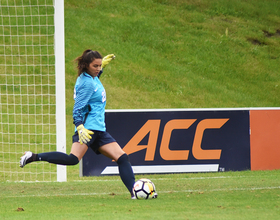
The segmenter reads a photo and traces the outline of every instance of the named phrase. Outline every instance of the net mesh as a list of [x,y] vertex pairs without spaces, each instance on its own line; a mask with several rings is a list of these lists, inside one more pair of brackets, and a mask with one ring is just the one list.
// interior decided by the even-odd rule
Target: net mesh
[[56,150],[55,89],[55,65],[54,42],[54,11],[53,0],[0,0],[0,106],[0,179],[7,181],[52,181],[56,179],[56,166],[46,163],[40,162],[27,165],[23,169],[19,167],[19,161],[24,152],[29,150],[36,153]]

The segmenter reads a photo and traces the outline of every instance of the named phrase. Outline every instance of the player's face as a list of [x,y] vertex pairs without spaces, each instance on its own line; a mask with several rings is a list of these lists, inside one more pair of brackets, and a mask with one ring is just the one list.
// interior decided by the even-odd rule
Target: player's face
[[91,76],[96,77],[100,71],[101,70],[102,60],[103,59],[97,59],[93,60],[89,65],[88,68],[88,72]]

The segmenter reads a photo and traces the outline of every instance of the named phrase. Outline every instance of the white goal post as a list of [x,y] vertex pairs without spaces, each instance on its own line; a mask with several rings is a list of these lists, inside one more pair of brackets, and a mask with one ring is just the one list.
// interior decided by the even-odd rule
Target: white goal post
[[[54,4],[55,12],[55,64],[56,86],[56,135],[57,151],[61,152],[66,153],[66,132],[65,97],[65,58],[64,25],[64,0],[55,0],[55,6]],[[57,165],[57,181],[67,181],[67,175],[66,166]]]
[[55,165],[44,162],[38,162],[25,166],[23,169],[19,167],[19,161],[24,152],[29,150],[36,153],[54,151],[66,152],[66,132],[65,99],[65,58],[64,35],[64,0],[0,0],[0,181],[67,181],[66,166]]

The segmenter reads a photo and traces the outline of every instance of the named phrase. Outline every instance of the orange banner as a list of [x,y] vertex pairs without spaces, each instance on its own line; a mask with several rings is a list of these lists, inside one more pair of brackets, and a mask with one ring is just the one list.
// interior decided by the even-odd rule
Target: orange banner
[[280,169],[280,110],[250,110],[250,123],[251,133],[250,137],[251,149],[251,170],[267,170]]

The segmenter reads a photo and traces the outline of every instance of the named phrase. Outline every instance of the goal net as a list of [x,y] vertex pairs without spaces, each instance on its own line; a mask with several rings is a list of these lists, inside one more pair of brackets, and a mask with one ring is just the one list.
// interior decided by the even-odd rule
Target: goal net
[[[31,151],[37,153],[57,150],[57,143],[63,143],[64,140],[58,140],[56,135],[57,127],[57,114],[63,117],[65,100],[60,100],[61,108],[62,112],[58,112],[56,102],[58,101],[56,83],[58,79],[56,72],[56,44],[59,43],[55,37],[55,18],[56,5],[55,0],[0,0],[0,181],[54,181],[59,180],[57,170],[57,166],[44,162],[39,162],[28,165],[23,168],[19,168],[19,160],[25,151]],[[65,82],[59,82],[63,88]],[[61,136],[64,138],[65,129]],[[64,68],[64,63],[59,64]],[[59,126],[64,126],[63,121]],[[64,78],[64,72],[60,77]],[[64,87],[60,92],[64,93]],[[62,51],[63,58],[64,60],[64,51]],[[58,94],[62,97],[65,94]],[[63,25],[65,21],[61,21]],[[66,174],[58,174],[62,176]]]

